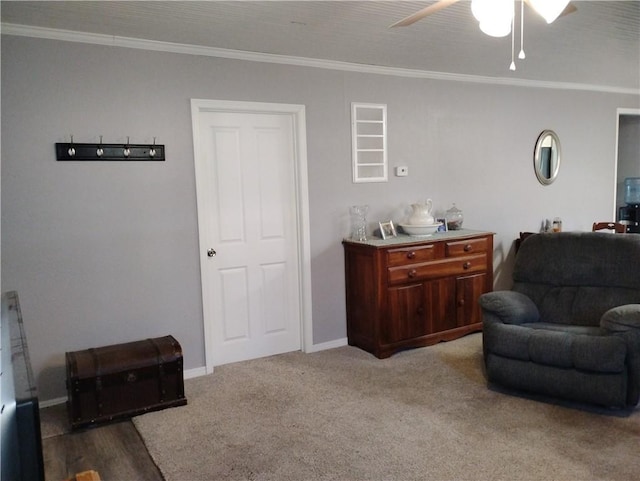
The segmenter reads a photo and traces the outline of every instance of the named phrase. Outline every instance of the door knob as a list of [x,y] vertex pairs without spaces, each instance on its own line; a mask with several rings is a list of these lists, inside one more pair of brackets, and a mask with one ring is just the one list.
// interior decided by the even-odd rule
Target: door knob
[[216,252],[213,248],[209,248],[207,251],[207,255],[208,257],[212,257],[216,256],[217,253]]

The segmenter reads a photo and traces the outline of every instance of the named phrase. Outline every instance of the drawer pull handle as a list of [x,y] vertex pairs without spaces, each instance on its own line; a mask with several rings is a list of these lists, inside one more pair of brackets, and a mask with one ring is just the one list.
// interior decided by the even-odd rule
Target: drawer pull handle
[[415,277],[417,273],[416,269],[410,269],[412,270],[408,271],[408,276],[409,278],[413,278]]
[[458,306],[462,307],[463,305],[464,307],[465,301],[464,299],[460,299],[458,302]]
[[468,269],[472,266],[471,262],[466,261],[463,265],[463,269],[467,270]]
[[407,257],[408,259],[412,259],[415,258],[416,255],[415,251],[412,251],[407,253]]
[[468,245],[465,245],[463,250],[465,251],[463,252],[468,252],[472,250],[472,246],[471,244],[467,244]]

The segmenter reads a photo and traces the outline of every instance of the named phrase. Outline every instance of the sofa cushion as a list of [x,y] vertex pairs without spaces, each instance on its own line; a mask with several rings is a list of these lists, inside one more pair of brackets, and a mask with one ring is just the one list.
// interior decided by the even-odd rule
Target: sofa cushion
[[540,321],[549,323],[598,326],[601,318],[605,312],[613,307],[640,302],[640,290],[601,286],[557,286],[541,284],[523,283],[515,283],[513,290],[530,298],[539,310]]
[[576,401],[593,403],[609,407],[623,408],[628,405],[626,393],[628,388],[628,377],[626,372],[617,374],[605,373],[596,373],[571,369],[566,369],[513,359],[492,354],[488,354],[486,361],[487,376],[489,381],[518,389]]
[[613,335],[598,335],[599,329],[593,328],[586,334],[576,334],[573,330],[574,326],[552,326],[548,329],[542,328],[534,323],[523,325],[493,324],[484,331],[485,346],[492,352],[500,356],[525,361],[531,361],[539,364],[601,373],[620,373],[624,371],[627,354],[627,347],[624,339]]
[[640,278],[637,274],[636,266],[640,265],[640,236],[615,235],[587,232],[564,232],[529,236],[522,244],[516,257],[513,274],[514,282],[538,283],[553,286],[604,286],[640,290]]
[[571,347],[573,339],[572,335],[566,332],[547,330],[532,330],[528,344],[529,356],[532,361],[537,363],[565,368],[573,368],[572,350]]
[[627,348],[625,340],[617,336],[594,336],[578,335],[573,337],[573,340],[571,353],[574,367],[578,369],[596,372],[619,373],[624,371]]
[[564,332],[574,334],[579,334],[597,336],[605,335],[606,331],[599,327],[591,326],[583,326],[567,324],[543,322],[536,322],[532,323],[526,323],[522,324],[523,327],[527,327],[533,329],[539,329]]

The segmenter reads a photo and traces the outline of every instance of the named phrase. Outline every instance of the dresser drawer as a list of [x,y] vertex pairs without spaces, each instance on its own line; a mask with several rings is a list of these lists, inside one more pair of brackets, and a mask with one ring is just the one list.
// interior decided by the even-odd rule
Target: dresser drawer
[[436,251],[434,243],[429,245],[417,246],[393,249],[387,250],[387,265],[391,267],[394,266],[405,266],[409,264],[414,264],[434,260],[436,259]]
[[445,256],[450,257],[465,256],[488,251],[489,240],[486,238],[482,238],[478,239],[472,239],[446,242],[445,249]]
[[477,254],[477,255],[462,257],[457,259],[453,259],[435,260],[437,261],[388,268],[388,280],[389,284],[395,284],[449,276],[453,276],[484,271],[487,269],[487,254]]

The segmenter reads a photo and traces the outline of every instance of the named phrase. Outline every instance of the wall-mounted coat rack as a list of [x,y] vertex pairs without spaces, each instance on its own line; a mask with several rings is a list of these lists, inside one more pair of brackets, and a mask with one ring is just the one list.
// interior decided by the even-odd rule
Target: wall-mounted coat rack
[[56,157],[58,161],[139,161],[165,161],[165,149],[164,145],[155,144],[155,138],[153,144],[130,144],[127,140],[126,144],[81,143],[74,143],[71,136],[71,143],[56,143]]

